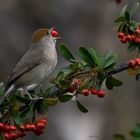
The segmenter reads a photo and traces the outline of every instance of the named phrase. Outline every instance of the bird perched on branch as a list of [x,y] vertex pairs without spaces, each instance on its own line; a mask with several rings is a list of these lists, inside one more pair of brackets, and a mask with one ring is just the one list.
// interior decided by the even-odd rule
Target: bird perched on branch
[[57,39],[59,39],[58,33],[55,29],[54,27],[53,27],[49,29],[43,28],[44,29],[39,29],[33,33],[32,38],[31,46],[24,55],[21,59],[17,64],[10,75],[6,81],[5,86],[5,93],[1,100],[0,99],[0,103],[2,103],[15,91],[20,88],[22,88],[32,101],[32,99],[33,99],[28,91],[33,89],[41,84],[54,69],[57,63],[57,59],[56,44]]

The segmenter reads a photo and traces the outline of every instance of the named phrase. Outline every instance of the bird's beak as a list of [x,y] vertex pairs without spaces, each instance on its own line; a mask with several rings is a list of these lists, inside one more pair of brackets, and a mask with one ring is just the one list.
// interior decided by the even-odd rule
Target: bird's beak
[[55,28],[55,26],[54,26],[50,28],[48,32],[49,32],[49,35]]
[[56,37],[57,40],[60,40],[62,38],[60,37]]
[[[54,26],[50,28],[48,32],[49,32],[50,35],[52,31],[55,30],[55,26]],[[60,40],[62,38],[60,37],[54,37],[58,40]]]

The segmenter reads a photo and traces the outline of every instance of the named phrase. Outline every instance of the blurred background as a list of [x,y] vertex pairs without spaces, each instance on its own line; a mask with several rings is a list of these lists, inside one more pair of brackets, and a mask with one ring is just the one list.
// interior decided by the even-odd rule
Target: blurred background
[[[37,28],[50,27],[55,26],[60,33],[62,40],[57,45],[64,41],[77,58],[77,49],[82,46],[87,47],[94,47],[102,54],[107,52],[110,50],[118,54],[118,64],[124,62],[133,57],[134,54],[130,54],[126,52],[126,47],[120,43],[113,29],[114,25],[113,21],[119,14],[123,6],[127,3],[131,5],[135,0],[123,0],[119,5],[119,0],[47,0],[0,0],[0,72],[0,81],[5,81],[8,75],[25,52],[29,48],[32,34]],[[123,80],[125,85],[112,91],[107,91],[107,96],[103,99],[96,98],[92,99],[89,97],[81,98],[83,104],[89,109],[89,113],[85,114],[81,113],[77,108],[75,102],[71,101],[64,104],[63,103],[49,109],[48,116],[48,125],[45,132],[42,136],[38,137],[31,134],[24,138],[28,140],[32,138],[35,140],[43,139],[52,140],[106,140],[104,139],[111,140],[114,133],[122,133],[128,137],[128,132],[134,127],[136,122],[140,122],[140,112],[139,108],[140,104],[139,100],[140,96],[139,92],[140,90],[139,82],[135,81],[134,77],[129,77],[125,71],[116,75],[115,76]],[[56,74],[61,67],[68,63],[59,55],[59,62],[56,69],[52,74]],[[135,19],[140,20],[140,10],[135,15]],[[44,82],[44,88],[47,86]]]

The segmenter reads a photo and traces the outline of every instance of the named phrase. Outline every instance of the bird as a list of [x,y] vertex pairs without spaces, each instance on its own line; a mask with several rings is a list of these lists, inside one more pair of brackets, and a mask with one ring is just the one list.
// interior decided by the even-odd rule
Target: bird
[[60,40],[59,34],[56,30],[55,27],[48,28],[50,29],[44,28],[38,29],[33,33],[31,41],[31,45],[27,51],[25,53],[19,62],[18,62],[13,70],[7,79],[4,85],[4,87],[5,91],[3,96],[1,100],[0,98],[0,103],[2,103],[11,95],[16,91],[16,90],[21,89],[28,95],[31,100],[33,100],[33,98],[28,91],[32,90],[39,86],[43,83],[43,81],[47,79],[47,78],[50,74],[55,68],[57,63],[57,59],[56,43],[59,38]]

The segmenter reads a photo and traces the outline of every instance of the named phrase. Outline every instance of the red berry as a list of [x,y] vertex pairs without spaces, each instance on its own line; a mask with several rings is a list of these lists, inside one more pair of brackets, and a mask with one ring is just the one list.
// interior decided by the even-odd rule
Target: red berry
[[12,125],[9,126],[10,131],[16,131],[16,126]]
[[126,37],[127,41],[132,41],[132,36],[131,35],[127,35]]
[[91,88],[93,89],[90,89],[92,95],[96,95],[97,94],[97,90],[95,88]]
[[10,133],[10,136],[12,140],[16,139],[17,137],[18,136],[14,133]]
[[36,131],[36,126],[33,124],[30,125],[30,130],[34,131],[35,129]]
[[101,98],[105,96],[105,91],[103,90],[98,90],[97,95],[97,96]]
[[140,29],[137,28],[134,32],[135,32],[135,34],[139,35],[140,33]]
[[54,30],[51,32],[52,37],[53,36],[54,37],[58,37],[58,32]]
[[10,125],[4,125],[4,130],[6,131],[10,131]]
[[123,32],[119,32],[118,35],[119,38],[122,39],[123,39],[125,35],[124,34]]
[[18,133],[17,131],[17,136],[19,137],[23,137],[27,134],[23,131],[19,131]]
[[125,36],[119,40],[121,41],[121,42],[125,44],[126,42],[127,44],[127,40]]
[[140,44],[140,38],[138,38],[137,43]]
[[75,79],[74,82],[76,86],[79,86],[81,82],[81,80],[77,79]]
[[45,124],[42,122],[38,122],[37,124],[37,128],[40,129],[44,129],[45,128]]
[[140,58],[136,58],[136,60],[135,61],[137,66],[140,66]]
[[25,126],[25,130],[29,131],[30,129],[31,131],[31,124],[26,124]]
[[136,65],[136,61],[134,60],[129,60],[128,65],[129,63],[129,67],[135,67]]
[[87,89],[85,89],[81,91],[83,92],[81,93],[85,96],[88,96],[90,93],[91,92]]
[[135,35],[131,35],[131,41],[135,42],[135,40],[136,36]]
[[140,38],[135,38],[135,43],[139,43],[138,44],[140,43]]
[[0,130],[3,130],[4,128],[4,124],[0,122]]
[[26,129],[25,126],[26,125],[20,125],[20,129],[24,131]]
[[34,134],[38,136],[42,134],[43,132],[44,131],[38,129],[34,131]]
[[39,121],[38,119],[38,124],[40,122],[46,124],[47,123],[47,119],[40,119]]
[[8,133],[4,133],[3,136],[4,136],[6,140],[9,140],[10,138],[10,134]]
[[75,86],[71,85],[67,90],[67,92],[73,93],[75,90]]

